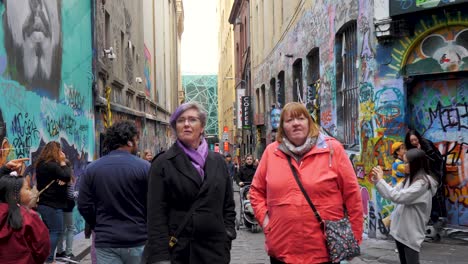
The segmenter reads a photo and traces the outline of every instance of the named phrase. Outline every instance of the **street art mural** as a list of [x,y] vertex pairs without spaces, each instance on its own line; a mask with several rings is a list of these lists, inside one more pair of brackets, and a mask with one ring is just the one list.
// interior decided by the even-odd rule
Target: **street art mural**
[[468,29],[465,27],[452,27],[448,28],[443,28],[434,32],[428,36],[424,38],[418,46],[408,56],[405,72],[406,75],[416,75],[426,73],[452,72],[457,71],[468,70]]
[[151,65],[152,65],[151,61],[151,57],[152,57],[150,52],[145,45],[144,48],[144,54],[145,58],[144,62],[144,66],[145,86],[145,92],[146,96],[154,99],[152,93],[152,87],[151,78],[152,74]]
[[[336,72],[335,43],[337,30],[352,19],[357,21],[356,33],[358,58],[354,64],[358,70],[359,108],[359,147],[347,150],[357,175],[363,200],[365,224],[365,231],[369,237],[386,237],[389,231],[382,220],[391,214],[395,205],[378,194],[369,179],[371,168],[378,165],[383,168],[386,179],[391,182],[391,166],[394,160],[390,152],[394,142],[403,141],[408,127],[415,128],[436,144],[447,161],[447,175],[445,192],[450,224],[467,225],[468,183],[467,169],[468,157],[466,100],[468,91],[466,77],[460,78],[467,70],[468,52],[468,13],[463,5],[443,10],[434,7],[458,4],[462,1],[390,1],[380,8],[398,7],[400,14],[432,8],[430,13],[418,13],[418,18],[408,15],[412,32],[401,37],[396,33],[390,41],[376,40],[373,7],[386,1],[358,0],[347,0],[339,1],[319,0],[309,9],[304,11],[262,63],[252,68],[253,87],[260,87],[283,72],[285,88],[286,101],[291,100],[292,75],[291,66],[293,61],[300,58],[304,60],[312,49],[319,48],[320,86],[307,88],[307,104],[313,115],[319,120],[322,130],[335,137],[343,124],[338,123],[336,108],[341,102],[336,95],[340,85],[336,83]],[[293,54],[294,60],[289,59],[285,54]],[[446,80],[436,79],[443,75]],[[427,77],[434,82],[424,81]]]
[[468,226],[468,159],[467,155],[468,147],[468,78],[454,79],[431,81],[423,81],[419,82],[408,91],[408,95],[409,107],[411,114],[409,121],[410,126],[422,132],[424,137],[434,142],[445,158],[447,174],[445,185],[445,194],[447,198],[448,219],[450,223],[458,225],[464,225]]
[[[0,165],[11,159],[23,157],[31,158],[27,172],[34,180],[34,169],[31,165],[35,160],[42,146],[49,141],[59,141],[68,159],[72,161],[75,175],[78,179],[90,158],[89,153],[94,153],[92,98],[92,58],[91,3],[87,1],[74,0],[60,1],[27,1],[5,0],[0,2],[0,13],[3,19],[0,29],[0,140],[1,144]],[[75,212],[75,222],[78,231],[83,230],[84,224],[79,214]]]
[[[120,112],[110,110],[110,122],[113,123],[124,120],[129,120],[134,122],[140,134],[139,149],[141,151],[148,149],[152,150],[156,154],[163,150],[167,150],[174,141],[171,134],[169,125],[150,119],[140,118]],[[95,138],[96,142],[100,142],[102,136],[105,132],[109,116],[107,111],[103,111],[98,115],[96,117],[96,133]],[[100,153],[100,149],[98,153]]]
[[[411,76],[425,74],[464,71],[468,70],[468,16],[466,12],[459,11],[455,13],[435,14],[431,18],[422,19],[415,25],[414,36],[410,37],[402,38],[395,42],[389,54],[387,48],[378,59],[381,66],[379,74],[381,77],[394,78],[399,78],[402,76]],[[389,55],[389,57],[385,55],[386,51]]]

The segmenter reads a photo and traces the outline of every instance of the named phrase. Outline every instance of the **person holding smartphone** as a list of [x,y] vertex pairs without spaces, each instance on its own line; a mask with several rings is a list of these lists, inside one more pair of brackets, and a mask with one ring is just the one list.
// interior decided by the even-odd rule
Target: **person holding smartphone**
[[381,167],[377,166],[372,169],[372,180],[375,185],[377,190],[383,198],[388,199],[397,204],[395,209],[392,214],[392,220],[390,224],[390,234],[395,239],[401,263],[406,263],[419,264],[419,254],[423,240],[424,242],[426,224],[431,212],[432,202],[432,198],[436,193],[438,184],[429,171],[426,155],[422,150],[415,148],[409,150],[404,156],[405,172],[407,175],[403,181],[394,187],[390,186],[383,178],[383,171]]

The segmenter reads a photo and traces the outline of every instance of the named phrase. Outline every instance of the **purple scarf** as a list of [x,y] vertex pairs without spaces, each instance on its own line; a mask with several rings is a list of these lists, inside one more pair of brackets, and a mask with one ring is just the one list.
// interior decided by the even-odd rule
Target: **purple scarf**
[[201,143],[197,149],[190,148],[184,145],[181,141],[177,140],[177,142],[178,146],[182,148],[182,149],[189,158],[191,162],[200,175],[202,179],[203,182],[204,178],[204,168],[207,156],[208,156],[208,145],[205,139],[203,138],[202,137]]

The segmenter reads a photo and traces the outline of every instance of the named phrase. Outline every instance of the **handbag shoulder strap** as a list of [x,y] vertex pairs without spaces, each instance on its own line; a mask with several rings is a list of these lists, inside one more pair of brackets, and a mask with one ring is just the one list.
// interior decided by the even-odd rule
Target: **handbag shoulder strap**
[[288,157],[288,162],[292,171],[294,177],[300,189],[303,194],[309,205],[312,209],[316,218],[317,218],[318,222],[323,225],[323,221],[319,213],[314,205],[311,200],[303,186],[297,174],[297,172],[293,165],[292,166],[291,158],[288,154],[287,159]]
[[189,210],[186,214],[184,218],[177,228],[175,232],[170,237],[170,242],[173,242],[173,244],[177,243],[177,238],[182,231],[185,227],[193,213],[195,209],[199,206],[200,202],[199,198],[201,193],[201,189],[200,189],[199,193],[196,195],[194,203],[192,205]]
[[38,192],[38,195],[42,194],[42,193],[50,187],[55,181],[56,180],[52,180],[49,184],[45,186],[42,190]]

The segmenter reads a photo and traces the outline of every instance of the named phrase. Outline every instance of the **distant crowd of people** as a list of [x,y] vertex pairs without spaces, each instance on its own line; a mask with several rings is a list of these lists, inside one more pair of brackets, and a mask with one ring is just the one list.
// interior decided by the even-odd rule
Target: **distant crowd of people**
[[[241,187],[249,186],[249,199],[255,216],[265,235],[265,247],[272,263],[331,263],[322,228],[315,211],[325,220],[339,220],[347,215],[355,241],[361,244],[364,221],[360,187],[353,167],[342,145],[335,139],[322,133],[303,104],[293,102],[285,105],[281,111],[276,141],[266,147],[260,160],[250,154],[244,155],[242,164],[233,161],[229,153],[222,155],[210,151],[205,136],[207,113],[196,103],[184,103],[177,108],[169,120],[176,140],[168,150],[159,152],[155,157],[150,149],[138,152],[140,134],[132,121],[117,122],[106,130],[103,144],[105,156],[89,163],[77,186],[72,165],[57,141],[48,142],[40,151],[40,156],[33,162],[35,179],[23,175],[26,159],[10,160],[0,168],[0,258],[2,263],[53,263],[57,260],[73,260],[73,236],[76,231],[73,214],[76,205],[93,236],[93,263],[143,263],[160,264],[205,263],[229,263],[232,240],[236,238],[236,216],[233,188],[234,181]],[[419,263],[419,252],[425,237],[425,228],[428,223],[435,224],[446,215],[441,187],[445,174],[445,165],[440,153],[433,143],[413,130],[409,130],[404,141],[393,143],[391,150],[394,160],[389,183],[381,166],[375,166],[370,173],[370,180],[382,196],[397,205],[389,219],[390,233],[395,240],[401,263]],[[312,200],[316,208],[309,207],[305,195]]]

